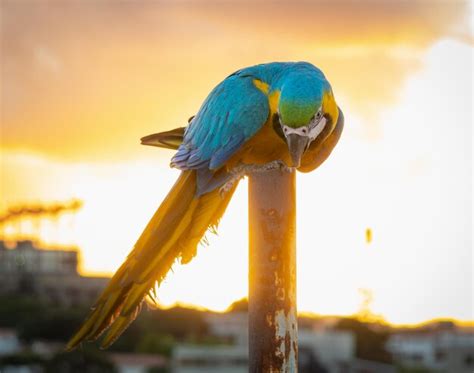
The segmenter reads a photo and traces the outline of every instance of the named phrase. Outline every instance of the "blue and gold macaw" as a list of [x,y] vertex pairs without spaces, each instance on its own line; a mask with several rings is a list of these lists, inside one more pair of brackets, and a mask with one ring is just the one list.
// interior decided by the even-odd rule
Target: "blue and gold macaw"
[[171,166],[181,170],[179,178],[144,230],[126,260],[115,274],[93,308],[89,316],[67,345],[70,350],[85,340],[92,341],[108,330],[100,346],[108,348],[136,317],[144,299],[163,279],[176,259],[187,264],[196,254],[196,248],[208,229],[214,232],[242,175],[248,170],[275,164],[305,172],[313,171],[327,158],[338,141],[343,128],[343,114],[337,105],[330,85],[321,71],[311,64],[304,62],[263,64],[239,70],[228,77],[212,90],[195,116],[190,119],[187,127],[144,137],[141,143],[178,150],[171,160]]

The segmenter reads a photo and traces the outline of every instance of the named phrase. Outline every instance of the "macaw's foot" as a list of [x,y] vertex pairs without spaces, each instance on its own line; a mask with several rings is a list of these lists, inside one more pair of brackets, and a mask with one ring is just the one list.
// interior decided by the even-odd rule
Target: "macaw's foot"
[[236,167],[232,170],[232,173],[236,172],[242,175],[247,176],[250,174],[264,172],[274,170],[279,170],[283,172],[291,172],[295,170],[295,168],[287,166],[282,160],[276,160],[271,162],[263,164],[241,164]]
[[295,167],[288,167],[283,161],[279,160],[276,160],[269,163],[261,165],[256,165],[256,169],[251,172],[263,172],[271,170],[279,170],[283,172],[291,172],[295,171]]
[[224,184],[220,187],[219,192],[220,196],[222,197],[233,188],[235,184],[239,182],[242,177],[246,176],[242,174],[232,173],[232,175],[230,179]]
[[293,167],[288,167],[282,160],[276,160],[271,162],[263,164],[240,164],[234,168],[230,171],[231,177],[219,190],[220,194],[223,195],[231,190],[234,186],[237,183],[244,177],[254,173],[260,173],[269,171],[274,170],[279,170],[282,172],[292,172],[296,169]]

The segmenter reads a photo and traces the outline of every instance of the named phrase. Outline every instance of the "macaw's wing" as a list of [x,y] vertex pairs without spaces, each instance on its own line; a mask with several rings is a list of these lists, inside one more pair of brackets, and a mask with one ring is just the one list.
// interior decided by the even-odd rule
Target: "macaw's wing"
[[191,121],[184,135],[184,140],[175,156],[171,159],[171,165],[182,170],[197,169],[218,170],[248,140],[257,133],[267,120],[269,113],[269,105],[267,96],[254,85],[254,77],[245,74],[243,70],[230,76],[217,86],[209,95],[196,115]]

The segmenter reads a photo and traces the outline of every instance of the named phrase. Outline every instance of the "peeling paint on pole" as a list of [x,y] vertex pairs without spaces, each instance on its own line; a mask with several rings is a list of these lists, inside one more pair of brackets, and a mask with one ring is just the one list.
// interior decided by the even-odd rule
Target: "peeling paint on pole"
[[275,170],[252,173],[249,177],[249,341],[249,372],[297,372],[297,326],[296,293],[296,215],[295,172]]

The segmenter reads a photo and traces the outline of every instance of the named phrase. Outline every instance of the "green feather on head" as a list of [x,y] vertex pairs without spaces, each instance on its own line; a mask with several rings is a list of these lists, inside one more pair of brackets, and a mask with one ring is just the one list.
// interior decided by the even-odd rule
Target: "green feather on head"
[[294,128],[308,125],[308,124],[316,113],[320,106],[320,103],[316,102],[301,103],[301,102],[285,100],[284,102],[280,101],[279,110],[282,123],[286,125]]
[[286,125],[294,128],[308,125],[321,106],[324,94],[330,87],[322,73],[318,74],[314,74],[314,69],[307,69],[304,65],[301,70],[296,74],[292,74],[286,78],[281,88],[281,93],[279,103],[279,112],[282,123]]

